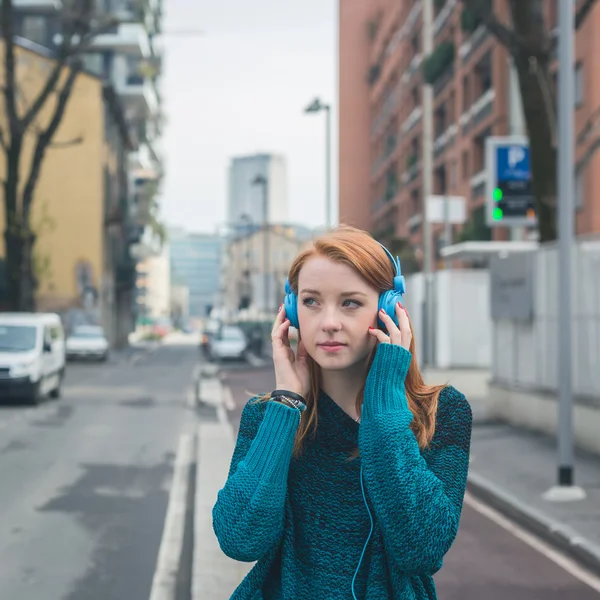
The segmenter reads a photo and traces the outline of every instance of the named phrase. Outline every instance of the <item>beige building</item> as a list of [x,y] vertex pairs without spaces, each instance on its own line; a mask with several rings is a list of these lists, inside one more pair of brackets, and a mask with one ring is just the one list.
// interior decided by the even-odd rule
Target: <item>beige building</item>
[[171,314],[171,280],[170,257],[166,244],[160,253],[146,258],[137,264],[138,314],[154,320],[159,319],[169,318]]
[[[340,221],[368,229],[383,240],[403,239],[419,258],[422,245],[423,183],[422,175],[423,131],[422,87],[423,83],[423,0],[339,0],[339,173]],[[437,74],[433,84],[433,168],[432,193],[466,197],[470,227],[481,228],[485,198],[485,139],[491,135],[524,134],[525,130],[520,108],[520,98],[506,50],[464,10],[463,3],[457,0],[433,0],[434,50]],[[600,43],[597,33],[600,29],[600,5],[596,4],[576,36],[575,136],[597,117],[600,106]],[[591,161],[576,179],[576,231],[581,234],[600,232],[600,152],[596,152]],[[593,144],[593,135],[576,147],[576,161],[580,160]],[[546,2],[549,28],[556,27],[556,2]],[[442,245],[442,225],[433,227],[434,249]],[[496,14],[507,15],[506,0],[493,0]],[[496,227],[492,234],[495,239],[508,239],[510,232],[504,227]],[[455,237],[461,232],[458,225],[454,231]]]
[[[126,268],[125,215],[128,210],[126,174],[122,159],[132,148],[132,141],[125,123],[123,109],[113,89],[97,77],[82,73],[77,79],[66,111],[54,139],[56,144],[48,148],[34,195],[31,222],[37,236],[34,254],[39,285],[36,296],[38,309],[67,313],[79,310],[80,318],[102,323],[111,339],[116,340],[119,318],[131,317],[128,302],[131,296],[120,294],[119,277]],[[51,59],[25,48],[17,48],[17,80],[25,98],[35,98],[54,64]],[[35,138],[32,131],[26,138],[21,164],[21,186],[29,174]],[[46,127],[52,114],[50,101],[40,112],[37,126]],[[4,203],[0,215],[0,231],[5,231]],[[0,257],[4,256],[4,237],[0,235]],[[0,176],[4,177],[5,161],[0,159]],[[0,65],[4,49],[3,45],[0,49]]]
[[223,285],[222,294],[226,311],[230,316],[240,311],[249,317],[272,316],[283,299],[285,281],[292,262],[299,251],[310,238],[310,234],[306,229],[284,225],[271,225],[268,231],[258,229],[245,236],[240,236],[230,241],[226,251],[226,258],[223,262]]

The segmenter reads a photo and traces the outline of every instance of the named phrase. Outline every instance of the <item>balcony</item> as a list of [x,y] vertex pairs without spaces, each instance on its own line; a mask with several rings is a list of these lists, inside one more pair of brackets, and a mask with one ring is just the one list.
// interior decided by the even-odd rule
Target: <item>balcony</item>
[[139,23],[121,23],[115,29],[115,31],[97,36],[92,43],[93,50],[112,50],[116,52],[130,54],[144,58],[151,57],[151,52],[150,43],[147,31],[143,25]]
[[453,11],[457,3],[457,0],[446,0],[445,4],[435,19],[433,23],[433,29],[434,35],[438,35],[449,21]]
[[459,56],[464,64],[468,61],[473,54],[485,41],[489,36],[486,26],[479,25],[469,38],[459,47]]
[[123,98],[126,104],[137,112],[147,116],[153,115],[157,113],[159,108],[159,99],[153,84],[143,76],[135,74],[127,77],[124,82],[117,86],[117,91]]
[[465,135],[472,126],[476,126],[484,119],[492,113],[494,100],[496,95],[495,89],[491,88],[485,92],[473,103],[469,109],[462,114],[459,120],[462,130],[462,134]]
[[403,136],[407,135],[418,123],[422,116],[422,107],[418,107],[414,108],[402,125],[401,128],[401,132]]
[[436,158],[443,153],[446,148],[454,143],[458,127],[456,124],[452,124],[440,135],[435,139],[433,145],[434,155]]
[[413,76],[419,69],[422,63],[423,59],[423,55],[424,54],[420,53],[414,56],[405,72],[403,74],[401,80],[403,84],[407,84]]
[[30,12],[38,14],[50,14],[58,12],[63,8],[63,4],[62,0],[13,0],[13,9],[24,12]]
[[471,198],[474,199],[481,196],[485,195],[485,191],[487,183],[487,172],[485,168],[484,168],[471,178],[470,182],[471,192]]
[[418,19],[421,14],[423,6],[422,4],[422,0],[417,0],[414,5],[409,14],[401,30],[401,38],[404,39],[413,32],[416,25]]
[[399,84],[393,89],[384,102],[381,110],[378,116],[374,119],[371,132],[373,136],[377,136],[381,131],[384,126],[385,126],[397,107],[400,96],[403,87]]

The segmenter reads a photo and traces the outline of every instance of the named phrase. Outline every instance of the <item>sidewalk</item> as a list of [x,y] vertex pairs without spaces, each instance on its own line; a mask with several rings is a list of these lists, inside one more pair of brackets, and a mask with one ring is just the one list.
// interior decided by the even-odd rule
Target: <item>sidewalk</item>
[[[427,371],[424,375],[428,383],[450,383],[466,395],[473,409],[474,419],[468,488],[471,493],[585,564],[592,570],[600,572],[600,457],[576,452],[576,480],[587,492],[587,498],[579,502],[557,503],[546,501],[541,497],[555,482],[557,468],[555,442],[546,437],[490,420],[487,416],[484,407],[488,375],[484,370]],[[204,420],[198,428],[196,493],[195,498],[193,580],[192,600],[227,600],[253,564],[234,561],[221,552],[212,528],[212,509],[218,492],[224,485],[234,444],[234,434],[226,416],[226,410],[236,410],[229,388],[223,385],[218,373],[208,373],[201,386],[201,400],[213,406],[218,418]],[[238,394],[242,388],[234,382],[237,374],[231,373],[228,377]],[[265,379],[272,377],[270,368],[262,369]],[[253,376],[260,378],[262,370],[256,369]]]
[[470,492],[582,562],[595,571],[600,573],[600,457],[575,450],[575,483],[585,489],[587,496],[584,500],[572,502],[553,502],[545,500],[542,495],[557,482],[557,452],[555,440],[543,435],[516,428],[489,419],[482,402],[485,398],[488,375],[485,371],[458,370],[454,371],[430,371],[424,375],[428,383],[448,382],[465,394],[473,409],[473,428],[468,488]]

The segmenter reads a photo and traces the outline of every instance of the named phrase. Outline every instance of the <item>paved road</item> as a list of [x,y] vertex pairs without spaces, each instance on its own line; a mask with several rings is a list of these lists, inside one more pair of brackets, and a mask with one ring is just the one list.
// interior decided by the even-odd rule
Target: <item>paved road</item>
[[[543,553],[535,549],[475,508],[479,503],[465,503],[460,530],[455,543],[446,557],[444,567],[436,576],[439,598],[445,600],[573,600],[600,600],[600,594],[577,577],[563,569]],[[274,382],[272,373],[267,370],[256,370],[242,371],[236,370],[228,373],[225,381],[230,387],[236,408],[229,412],[231,423],[237,433],[241,411],[248,397],[246,391],[263,392],[273,389]],[[600,585],[600,580],[595,578],[596,585]]]
[[196,348],[170,346],[152,352],[114,358],[109,364],[69,364],[64,398],[31,408],[0,406],[0,600],[148,600],[164,521],[175,453],[181,432],[194,428],[196,417],[187,399],[199,356]]

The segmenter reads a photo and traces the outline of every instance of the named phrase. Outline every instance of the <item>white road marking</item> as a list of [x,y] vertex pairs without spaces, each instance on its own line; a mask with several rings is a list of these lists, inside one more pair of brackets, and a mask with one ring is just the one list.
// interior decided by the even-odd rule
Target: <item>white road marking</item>
[[227,411],[231,412],[236,409],[236,404],[232,396],[229,386],[222,384],[222,402]]
[[596,591],[600,593],[600,578],[591,572],[584,568],[567,556],[532,534],[522,528],[497,511],[473,497],[468,491],[465,495],[465,504],[472,508],[511,534],[516,537],[578,579]]
[[174,469],[173,479],[169,495],[168,505],[159,552],[150,595],[150,600],[174,600],[177,586],[177,576],[183,548],[189,481],[189,470],[196,454],[196,436],[191,433],[185,433],[180,436]]

